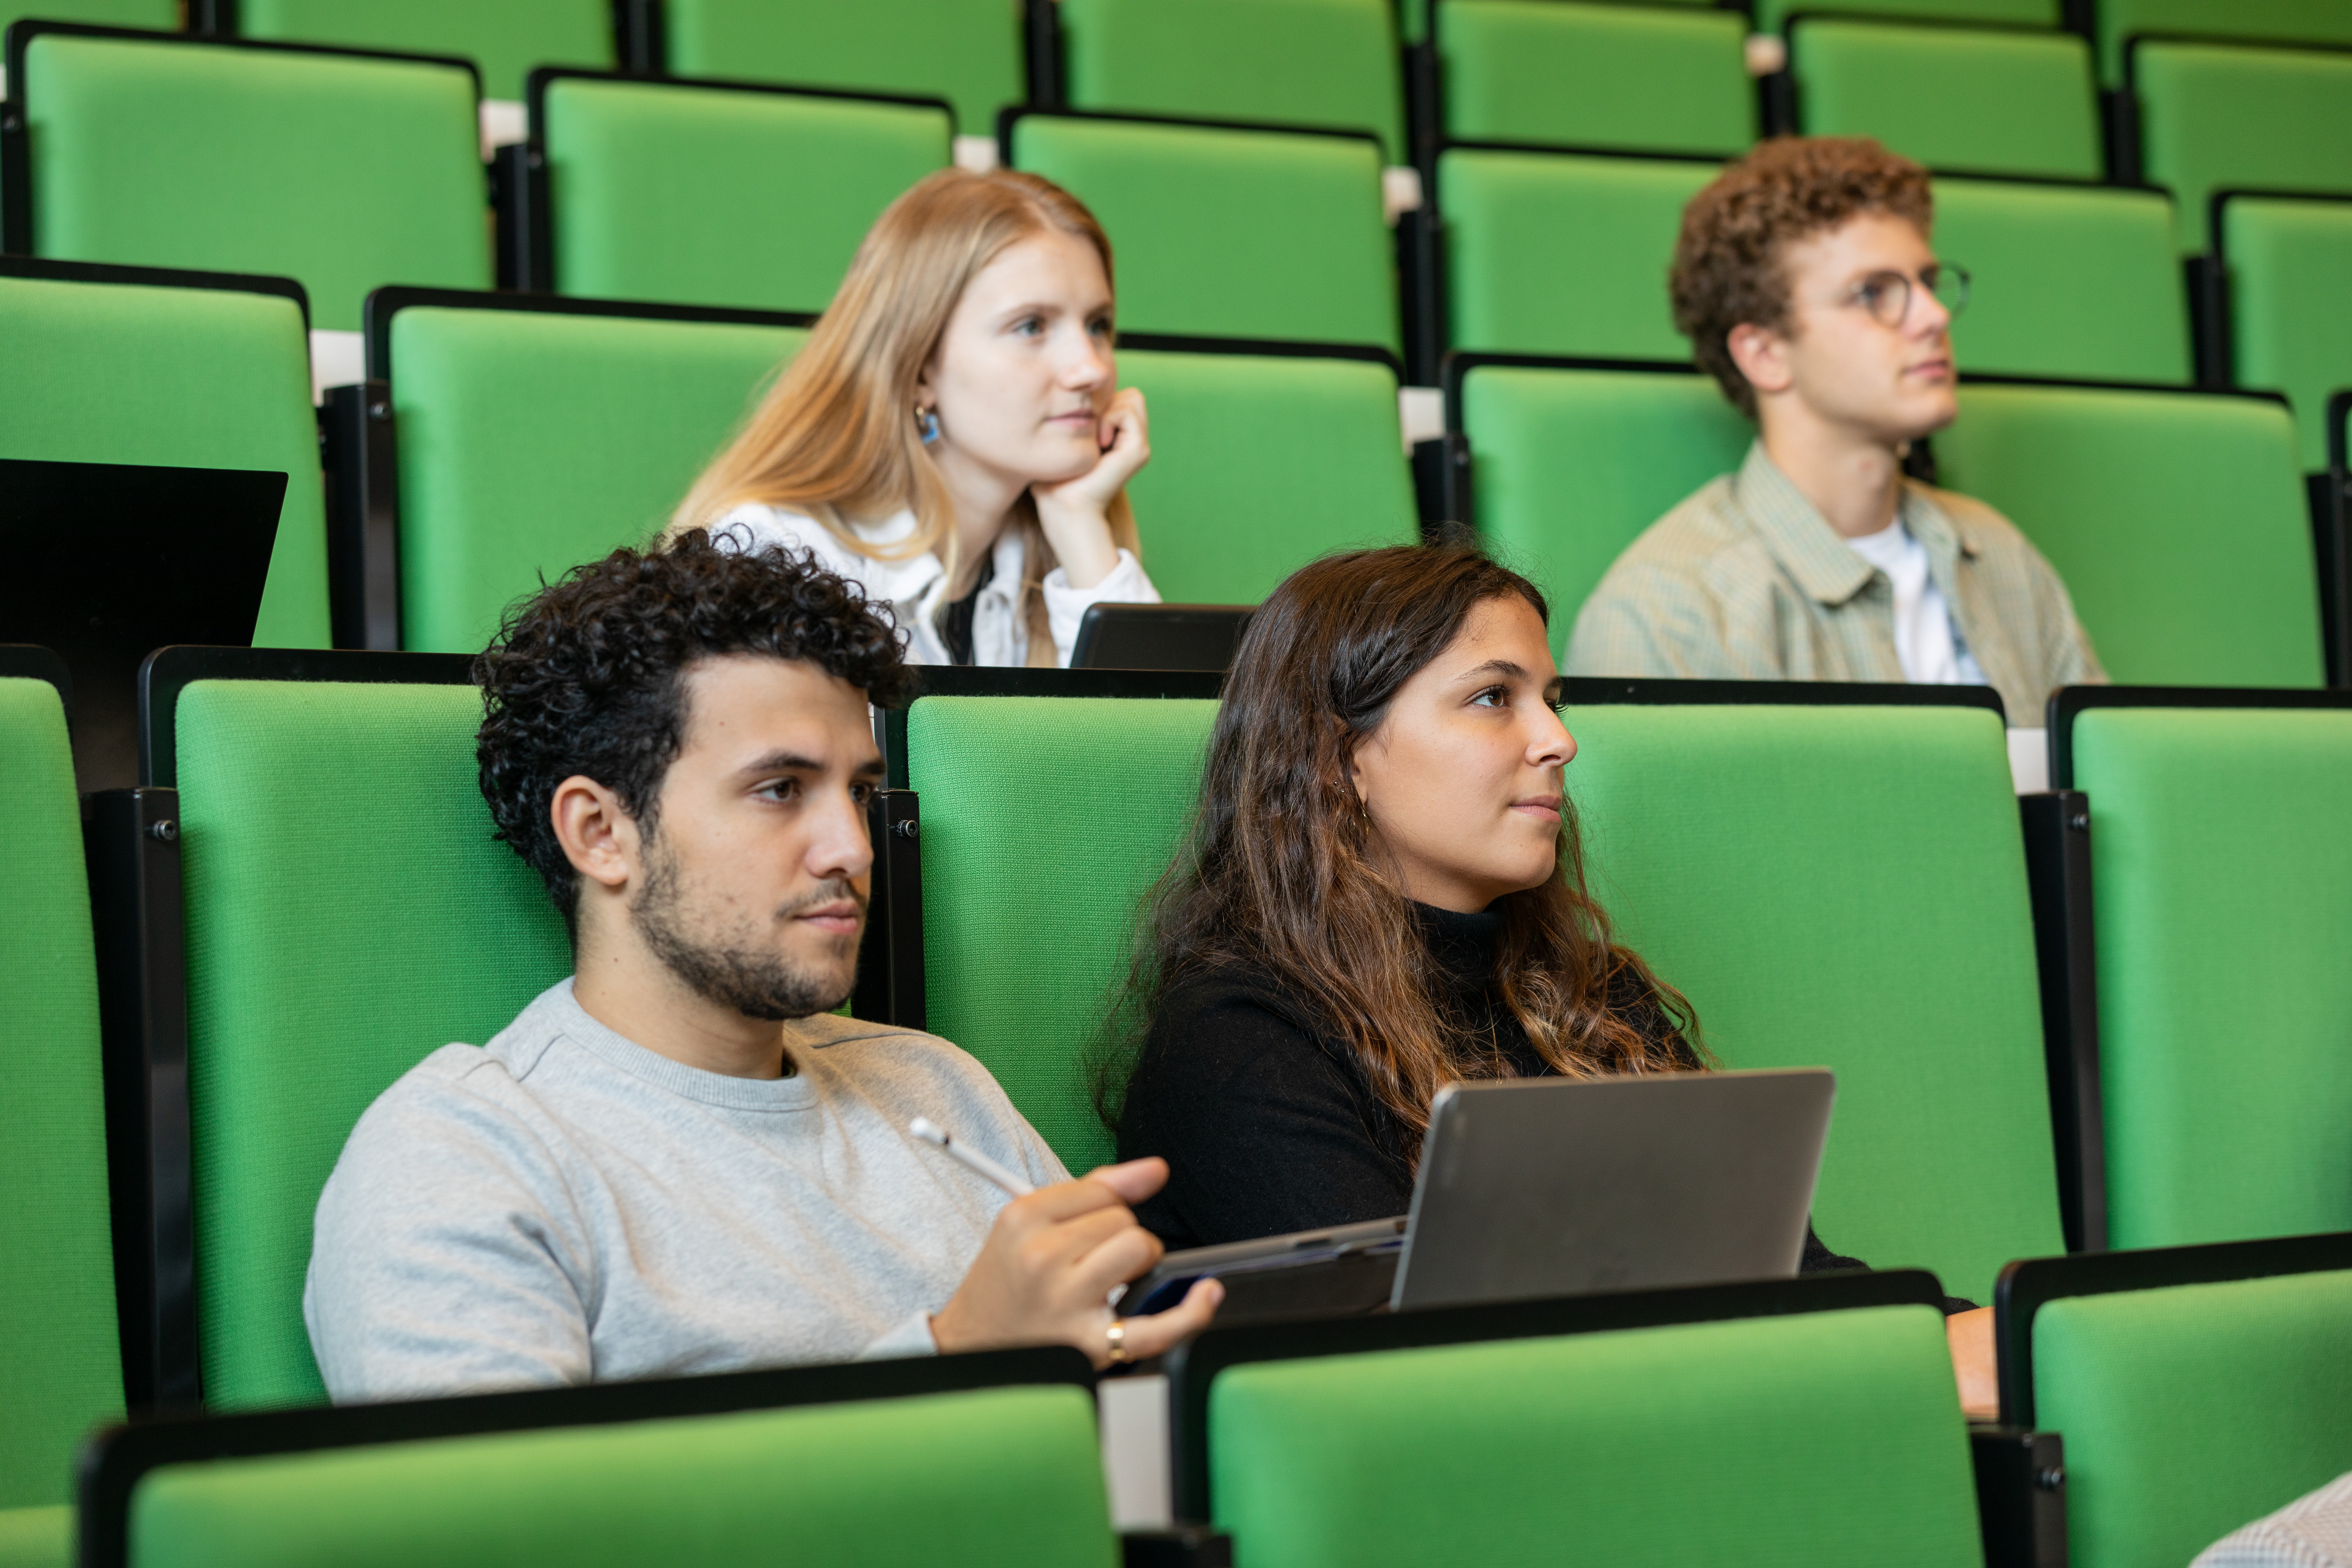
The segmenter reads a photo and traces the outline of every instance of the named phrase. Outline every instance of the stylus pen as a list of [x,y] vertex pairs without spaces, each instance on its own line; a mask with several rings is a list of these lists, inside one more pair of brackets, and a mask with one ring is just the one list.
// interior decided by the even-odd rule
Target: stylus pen
[[944,1130],[927,1119],[917,1117],[908,1125],[908,1131],[919,1140],[932,1144],[966,1167],[1017,1198],[1028,1195],[1034,1190],[1032,1184],[993,1160],[958,1142]]

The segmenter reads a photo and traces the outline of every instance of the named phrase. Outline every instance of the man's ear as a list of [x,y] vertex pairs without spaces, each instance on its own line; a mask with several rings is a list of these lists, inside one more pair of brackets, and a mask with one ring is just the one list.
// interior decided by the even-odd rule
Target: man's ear
[[1735,364],[1752,387],[1765,395],[1786,391],[1793,380],[1789,341],[1782,333],[1753,323],[1740,323],[1727,334],[1727,348]]
[[613,891],[624,888],[639,870],[642,843],[637,825],[611,789],[584,775],[573,775],[563,780],[553,792],[550,808],[552,831],[578,876]]

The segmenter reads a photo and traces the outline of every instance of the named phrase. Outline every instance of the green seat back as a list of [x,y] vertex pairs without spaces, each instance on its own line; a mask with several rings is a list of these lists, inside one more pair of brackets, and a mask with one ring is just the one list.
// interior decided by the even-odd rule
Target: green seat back
[[976,1056],[1072,1172],[1083,1172],[1112,1159],[1113,1141],[1095,1111],[1088,1050],[1128,972],[1130,936],[1140,897],[1167,868],[1195,803],[1214,702],[1126,699],[928,697],[916,701],[908,718],[908,780],[921,798],[924,964],[928,1027]]
[[1939,170],[2096,180],[2104,171],[2090,44],[2078,35],[2054,31],[2000,30],[1823,17],[1802,22],[1790,31],[1791,68],[1798,84],[1800,120],[1806,134],[1876,137],[1893,150]]
[[2187,253],[2207,252],[2217,239],[2210,231],[2210,197],[2222,189],[2300,190],[2352,195],[2352,142],[2341,131],[2352,119],[2352,53],[2149,41],[2133,50],[2133,73],[2141,106],[2143,164],[2147,180],[2169,189],[2175,200],[2180,248]]
[[1756,133],[1755,89],[1744,65],[1745,18],[1729,11],[1582,4],[1576,0],[1444,0],[1438,11],[1438,49],[1444,78],[1444,134],[1454,141],[1526,142],[1718,155],[1737,154],[1752,143]]
[[83,25],[178,31],[183,20],[177,0],[0,0],[0,29],[24,17],[70,21]]
[[1979,1565],[1970,1467],[1939,1321],[1927,1307],[1898,1306],[1581,1335],[1242,1364],[1222,1373],[1211,1389],[1208,1423],[1213,1507],[1241,1563],[1392,1564],[1565,1562],[1708,1568],[1762,1563]]
[[123,1398],[114,1293],[96,967],[78,803],[64,710],[55,688],[41,680],[0,677],[0,811],[9,828],[0,838],[0,1103],[6,1107],[8,1131],[0,1145],[0,1510],[65,1504],[72,1498],[75,1449],[95,1426],[121,1417]]
[[[1974,21],[2016,26],[2057,27],[2063,19],[2060,0],[1873,0],[1866,9],[1873,16],[1916,17],[1925,20]],[[1759,0],[1756,9],[1757,26],[1767,31],[1782,31],[1792,14],[1842,8],[1821,5],[1813,0]]]
[[2229,271],[2234,379],[2239,385],[2284,392],[2294,409],[2300,464],[2307,471],[2322,470],[2327,462],[2326,405],[2332,393],[2352,385],[2352,302],[2345,284],[2352,276],[2352,200],[2326,202],[2237,198],[2225,203],[2221,246]]
[[1136,331],[1399,346],[1392,239],[1381,216],[1381,150],[1369,139],[1029,115],[1014,123],[1012,140],[1013,166],[1054,179],[1085,202],[1105,226],[1116,250],[1119,325]]
[[2182,34],[2294,43],[2352,44],[2352,10],[2337,0],[2261,0],[2261,4],[2247,4],[2242,0],[2102,0],[2094,9],[2103,81],[2109,88],[2123,85],[2125,50],[2131,37],[2141,34]]
[[294,1568],[329,1562],[369,1568],[427,1562],[457,1565],[562,1563],[593,1568],[656,1562],[704,1568],[776,1559],[906,1568],[948,1562],[1054,1568],[1111,1568],[1118,1554],[1109,1526],[1090,1400],[1076,1387],[1019,1388],[385,1444],[164,1467],[144,1477],[129,1503],[130,1563],[136,1568]]
[[1563,651],[1580,605],[1617,557],[1641,532],[1693,491],[1741,463],[1754,431],[1708,377],[1685,374],[1483,366],[1471,369],[1463,381],[1463,424],[1473,451],[1476,529],[1491,549],[1537,583],[1550,602],[1554,654]]
[[[542,124],[552,195],[556,290],[580,296],[814,311],[827,306],[861,240],[886,206],[919,179],[949,164],[954,124],[941,110],[909,105],[576,77],[548,84]],[[723,226],[726,243],[680,243],[680,236],[709,231]]]
[[1153,458],[1130,485],[1148,572],[1163,600],[1173,603],[1258,603],[1292,572],[1321,554],[1350,546],[1413,543],[1420,537],[1411,476],[1402,446],[1395,374],[1387,364],[1371,361],[1156,352],[1130,349],[1118,355],[1121,381],[1144,391],[1150,411]]
[[2352,1272],[2296,1275],[2063,1299],[2043,1304],[2032,1325],[2036,1425],[2065,1438],[2070,1562],[2079,1568],[2177,1568],[2225,1534],[2352,1469]]
[[477,785],[474,744],[480,699],[470,685],[371,685],[223,680],[191,684],[176,704],[177,768],[184,883],[193,1161],[202,1371],[207,1405],[226,1411],[324,1400],[299,1309],[318,1196],[360,1114],[400,1075],[446,1042],[484,1043],[571,966],[565,930],[535,876],[492,833]]
[[5,345],[6,373],[0,375],[0,458],[268,469],[286,472],[289,479],[255,636],[261,646],[326,647],[331,639],[323,494],[301,310],[286,296],[233,290],[61,281],[0,275],[0,342]]
[[1824,1242],[1875,1266],[1932,1268],[1951,1293],[1986,1301],[2005,1261],[2063,1251],[2034,948],[2022,849],[2000,721],[1987,709],[1758,706],[1573,706],[1565,718],[1580,748],[1566,776],[1584,829],[1591,888],[1616,919],[1623,940],[1695,1005],[1706,1043],[1729,1068],[1828,1066],[1837,1076],[1837,1102],[1812,1212]]
[[1973,285],[1969,307],[1953,327],[1954,352],[1966,371],[1990,374],[2186,384],[2193,374],[2186,300],[2173,242],[2170,205],[2156,192],[1942,178],[1934,182],[1937,253],[1972,271]]
[[610,7],[597,0],[503,0],[490,5],[476,0],[239,0],[236,30],[245,37],[465,57],[480,68],[484,91],[490,98],[520,101],[530,70],[543,65],[608,68],[616,65]]
[[0,1563],[8,1568],[73,1568],[77,1562],[75,1510],[69,1505],[60,1504],[0,1510]]
[[[2091,795],[2100,1025],[2111,1237],[2117,1247],[2146,1247],[2352,1229],[2352,965],[2344,959],[2352,943],[2352,711],[2116,707],[2086,709],[2074,723],[2074,782]],[[2234,1056],[2230,1041],[2246,1042],[2251,1056]]]
[[396,311],[391,330],[394,405],[399,441],[403,644],[415,651],[474,652],[485,646],[506,606],[568,569],[623,544],[642,545],[663,527],[698,473],[726,442],[772,374],[806,337],[801,331],[745,325],[418,306]]
[[1665,280],[1683,208],[1720,170],[1712,163],[1456,149],[1440,154],[1438,182],[1445,223],[1448,337],[1453,347],[1461,351],[1688,361],[1689,346],[1673,324]]
[[487,288],[492,279],[473,76],[452,66],[194,44],[41,34],[25,52],[24,80],[10,87],[24,102],[30,134],[35,253],[50,258],[293,276],[305,285],[316,329],[357,330],[364,294],[380,284]]
[[1059,5],[1067,102],[1072,108],[1189,118],[1300,124],[1369,132],[1379,137],[1390,163],[1404,163],[1402,86],[1391,0],[1065,0]]
[[2294,426],[2285,407],[2265,399],[2091,389],[1963,385],[1958,421],[1934,439],[1942,484],[1988,501],[2012,520],[2058,571],[2109,677],[2126,684],[2318,686],[2323,677],[2317,590],[2305,492],[2296,466]]
[[888,6],[816,0],[665,0],[667,65],[676,74],[944,98],[954,106],[960,132],[979,137],[992,134],[997,110],[1024,100],[1023,9],[1020,0],[896,0]]

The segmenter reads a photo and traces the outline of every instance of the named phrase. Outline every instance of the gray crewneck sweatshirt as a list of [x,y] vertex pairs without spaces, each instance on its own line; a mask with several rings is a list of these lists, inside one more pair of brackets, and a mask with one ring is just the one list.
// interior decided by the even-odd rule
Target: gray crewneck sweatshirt
[[919,1114],[1041,1185],[1066,1178],[1062,1165],[976,1060],[937,1037],[826,1016],[784,1025],[794,1076],[759,1081],[702,1072],[643,1048],[590,1017],[565,980],[544,993],[486,1047],[446,1045],[401,1078],[360,1119],[320,1200],[303,1307],[315,1359],[337,1403],[932,1352],[928,1320],[956,1291],[1006,1195],[905,1131]]

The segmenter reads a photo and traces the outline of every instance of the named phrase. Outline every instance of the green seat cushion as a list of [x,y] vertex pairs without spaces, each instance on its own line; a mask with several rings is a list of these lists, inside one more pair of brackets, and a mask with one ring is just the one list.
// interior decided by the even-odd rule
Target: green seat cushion
[[[944,111],[912,106],[635,82],[572,79],[549,84],[542,123],[555,218],[554,259],[558,291],[583,296],[815,311],[828,305],[858,245],[885,207],[915,182],[949,164],[953,124]],[[681,244],[679,236],[724,228],[725,244]]]
[[2134,35],[2168,33],[2293,42],[2352,45],[2352,9],[2338,0],[2263,0],[2257,5],[2239,0],[2100,0],[2094,12],[2104,85],[2115,88],[2123,84],[2125,47]]
[[194,1184],[202,1366],[207,1405],[227,1410],[323,1401],[299,1308],[318,1195],[359,1115],[400,1075],[446,1042],[484,1043],[571,965],[565,929],[536,877],[499,842],[477,787],[474,746],[480,699],[470,685],[362,685],[223,680],[191,684],[176,705],[177,761],[185,895]]
[[[1963,20],[2021,26],[2057,27],[2063,19],[2060,0],[1872,0],[1866,10],[1875,16],[1915,17],[1927,20]],[[1782,31],[1792,14],[1836,8],[1821,5],[1812,0],[1759,0],[1756,12],[1758,26],[1767,31]]]
[[1942,483],[1991,503],[2016,523],[2059,573],[2108,676],[2124,684],[2316,686],[2323,680],[2316,584],[2292,421],[2284,407],[2264,399],[2102,390],[1963,385],[1958,421],[1934,439]]
[[2288,397],[2295,414],[2300,466],[2315,472],[2327,465],[2326,410],[2331,394],[2352,385],[2352,298],[2345,285],[2352,276],[2352,200],[2330,202],[2241,198],[2225,204],[2221,248],[2229,271],[2234,379],[2239,385],[2280,391]]
[[1192,118],[1300,124],[1370,132],[1379,137],[1391,163],[1404,163],[1402,100],[1393,13],[1389,0],[1063,0],[1059,6],[1067,101],[1072,108]]
[[1797,82],[1801,121],[1806,134],[1876,137],[1893,150],[1939,170],[2096,180],[2104,172],[2090,44],[2078,35],[2053,31],[2010,31],[1823,17],[1804,22],[1790,33],[1791,67]]
[[524,99],[529,71],[541,65],[611,68],[619,63],[614,55],[610,7],[600,0],[501,0],[494,5],[473,0],[240,0],[236,14],[238,33],[247,37],[465,57],[479,67],[486,96],[512,101]]
[[1909,1306],[1237,1365],[1219,1375],[1209,1394],[1210,1459],[1215,1524],[1234,1534],[1236,1563],[1359,1564],[1595,1563],[1701,1568],[1782,1564],[1980,1564],[1969,1463],[1939,1321],[1928,1308]]
[[[9,1121],[0,1145],[0,1510],[65,1503],[71,1498],[75,1449],[92,1426],[121,1417],[123,1397],[117,1337],[95,958],[77,795],[64,711],[54,687],[34,679],[0,678],[0,818],[9,825],[0,842],[0,1100]],[[0,1511],[0,1563],[16,1531]],[[15,1521],[36,1533],[38,1521]]]
[[2186,384],[2192,373],[2186,300],[2173,242],[2171,205],[2158,193],[2134,190],[1941,178],[1934,183],[1937,254],[1971,270],[1970,303],[1951,329],[1957,360],[1970,373]]
[[1712,163],[1454,149],[1440,155],[1437,178],[1445,220],[1448,333],[1452,347],[1463,351],[1688,361],[1690,347],[1673,324],[1665,281],[1684,205],[1720,172]]
[[77,1561],[74,1508],[59,1504],[42,1507],[0,1510],[0,1568],[71,1568]]
[[806,337],[794,329],[483,310],[413,307],[397,311],[392,322],[394,405],[399,435],[404,645],[414,650],[478,652],[508,605],[573,566],[624,544],[643,545],[660,530],[698,472],[727,441],[771,376]]
[[1013,166],[1055,180],[1086,203],[1104,226],[1116,249],[1119,326],[1133,331],[1399,345],[1392,240],[1381,213],[1381,151],[1370,140],[1346,136],[1261,132],[1033,115],[1015,122],[1012,147]]
[[665,0],[667,67],[677,74],[944,98],[954,106],[960,132],[979,137],[992,134],[997,110],[1024,100],[1023,9],[1020,0],[895,0],[888,5],[835,4],[828,0]]
[[358,330],[364,294],[381,284],[488,288],[491,271],[473,76],[446,65],[47,34],[35,38],[25,57],[24,81],[10,86],[24,100],[30,137],[36,254],[51,258],[294,276],[308,290],[314,329]]
[[1445,133],[1451,140],[1549,143],[1717,155],[1737,154],[1756,139],[1756,93],[1744,64],[1745,18],[1729,11],[1583,4],[1574,0],[1445,0],[1438,14],[1438,46],[1444,79]]
[[331,640],[323,495],[301,311],[289,298],[240,291],[98,284],[0,277],[0,343],[6,344],[6,374],[0,376],[0,458],[267,469],[289,478],[254,637],[261,646],[326,647]]
[[2210,249],[2210,197],[2221,189],[2302,190],[2352,195],[2352,140],[2340,132],[2352,117],[2352,53],[2150,41],[2134,51],[2134,75],[2141,106],[2143,165],[2147,180],[2168,189],[2175,198],[2180,249],[2190,254]]
[[1144,391],[1150,414],[1153,458],[1129,488],[1141,534],[1144,564],[1163,600],[1173,603],[1258,603],[1294,571],[1318,556],[1350,546],[1413,543],[1420,537],[1411,477],[1402,445],[1395,375],[1387,365],[1371,361],[1130,351],[1119,354],[1121,380]]
[[656,1562],[701,1568],[777,1559],[903,1568],[950,1562],[1045,1568],[1110,1568],[1115,1560],[1089,1398],[1076,1387],[1021,1388],[352,1447],[163,1468],[143,1479],[130,1502],[130,1562],[137,1568],[302,1568],[325,1562],[374,1568],[430,1562],[457,1565],[557,1563],[595,1568]]
[[[2352,1228],[2352,965],[2344,961],[2352,938],[2352,711],[2244,709],[2089,709],[2074,724],[2074,782],[2092,800],[2101,1050],[2112,1240],[2139,1248]],[[2244,1041],[2254,1054],[2238,1058],[2229,1043]]]
[[2176,1568],[2222,1536],[2352,1468],[2352,1274],[2338,1271],[2063,1299],[2044,1304],[2032,1325],[2036,1425],[2064,1435],[2071,1562],[2079,1568]]

